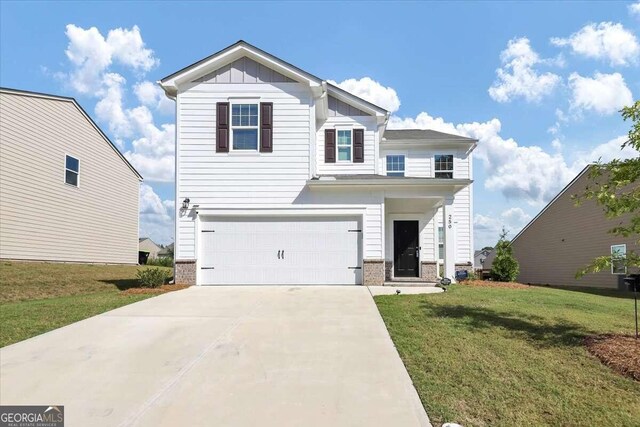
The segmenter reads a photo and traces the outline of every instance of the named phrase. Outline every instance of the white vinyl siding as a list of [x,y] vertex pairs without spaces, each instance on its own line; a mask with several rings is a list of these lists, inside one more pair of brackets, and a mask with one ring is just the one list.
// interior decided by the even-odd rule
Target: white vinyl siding
[[[129,167],[71,101],[50,99],[2,92],[0,96],[0,244],[0,258],[32,260],[136,264],[138,259],[138,221],[139,179]],[[64,178],[66,152],[80,159],[81,185],[76,187],[66,184]]]
[[[322,175],[345,174],[372,174],[376,173],[376,138],[378,137],[377,126],[374,117],[370,116],[352,117],[329,117],[320,127],[316,134],[316,146],[317,174]],[[359,163],[347,162],[325,163],[324,140],[325,137],[324,132],[326,128],[333,129],[349,129],[364,128],[364,163]]]

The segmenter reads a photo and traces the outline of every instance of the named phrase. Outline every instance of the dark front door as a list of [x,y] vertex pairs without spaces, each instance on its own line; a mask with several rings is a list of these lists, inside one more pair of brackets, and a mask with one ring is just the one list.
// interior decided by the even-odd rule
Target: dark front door
[[419,244],[418,221],[394,221],[394,275],[397,277],[418,277],[419,255]]

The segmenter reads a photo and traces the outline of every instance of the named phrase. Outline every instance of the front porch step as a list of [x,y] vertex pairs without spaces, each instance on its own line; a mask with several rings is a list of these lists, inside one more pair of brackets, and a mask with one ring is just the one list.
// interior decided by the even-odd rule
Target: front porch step
[[438,284],[434,282],[428,282],[420,280],[399,280],[395,279],[392,281],[385,281],[383,285],[385,286],[406,287],[434,287]]

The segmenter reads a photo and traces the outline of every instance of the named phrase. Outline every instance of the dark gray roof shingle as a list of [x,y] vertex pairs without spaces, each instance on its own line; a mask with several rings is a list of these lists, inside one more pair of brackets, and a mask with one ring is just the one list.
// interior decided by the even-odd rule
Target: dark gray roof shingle
[[390,141],[393,140],[449,140],[459,142],[475,142],[475,139],[441,132],[432,130],[414,129],[387,129],[384,133],[383,138]]

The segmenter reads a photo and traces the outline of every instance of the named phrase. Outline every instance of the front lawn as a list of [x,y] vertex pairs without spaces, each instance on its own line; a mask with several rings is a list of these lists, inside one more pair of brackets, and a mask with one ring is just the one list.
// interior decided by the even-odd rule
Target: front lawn
[[154,296],[153,294],[135,294],[124,291],[138,286],[136,276],[138,269],[147,267],[105,265],[3,262],[0,265],[0,347],[2,347],[109,310]]
[[455,285],[445,294],[402,296],[379,296],[374,299],[433,424],[456,422],[465,426],[596,425],[639,426],[640,415],[640,383],[616,373],[587,352],[583,343],[585,336],[603,333],[633,333],[633,299],[607,291],[601,295],[577,291],[537,287],[522,289],[490,288]]

